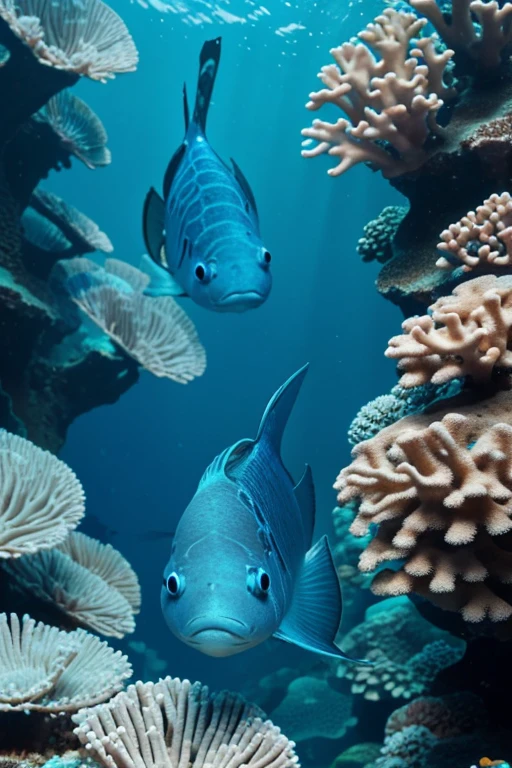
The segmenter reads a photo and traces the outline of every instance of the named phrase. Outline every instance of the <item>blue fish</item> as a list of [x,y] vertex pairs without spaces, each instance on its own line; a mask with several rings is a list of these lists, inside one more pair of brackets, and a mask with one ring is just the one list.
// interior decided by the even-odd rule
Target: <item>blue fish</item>
[[275,394],[267,406],[255,440],[243,439],[221,453],[206,470],[195,494],[180,520],[174,536],[170,558],[164,572],[161,601],[164,617],[171,631],[183,642],[210,656],[229,656],[251,648],[272,636],[326,656],[348,659],[335,643],[342,612],[341,588],[326,535],[312,547],[315,512],[315,497],[311,469],[307,466],[300,482],[296,485],[283,464],[280,454],[282,435],[307,371],[307,364],[291,377]]
[[151,295],[173,295],[190,296],[194,302],[210,310],[240,312],[260,306],[268,297],[272,281],[270,270],[271,256],[260,238],[258,215],[254,196],[248,183],[234,159],[230,169],[211,147],[206,137],[207,114],[220,60],[221,38],[204,43],[201,53],[196,100],[193,116],[190,121],[186,92],[184,88],[184,105],[186,134],[183,142],[172,158],[165,174],[162,199],[152,187],[144,204],[143,224],[145,244],[152,261],[146,258],[146,267],[151,266],[152,282],[146,292]]

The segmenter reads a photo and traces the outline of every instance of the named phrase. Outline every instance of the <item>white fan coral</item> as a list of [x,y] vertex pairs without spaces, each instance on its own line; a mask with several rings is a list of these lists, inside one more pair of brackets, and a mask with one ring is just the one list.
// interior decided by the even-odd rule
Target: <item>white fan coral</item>
[[107,703],[90,709],[80,710],[73,718],[78,727],[74,730],[80,741],[101,764],[108,768],[186,768],[291,768],[299,763],[293,749],[295,745],[268,720],[263,720],[261,711],[238,696],[224,692],[216,695],[210,695],[207,687],[200,684],[168,677],[156,683],[136,683]]
[[87,216],[54,194],[42,189],[37,189],[33,194],[30,201],[30,207],[58,227],[71,244],[75,253],[83,254],[98,251],[109,253],[113,251],[113,246],[107,235]]
[[12,578],[14,587],[36,598],[54,606],[69,619],[72,625],[86,627],[106,636],[121,638],[135,629],[134,614],[140,610],[140,589],[136,575],[121,554],[110,545],[105,545],[80,533],[73,533],[60,548],[22,558],[13,563],[6,564],[5,568]]
[[82,487],[74,472],[62,461],[25,439],[2,430],[0,434],[0,558],[16,558],[58,545],[66,538],[70,531],[78,525],[85,512],[85,499]]
[[56,3],[45,0],[0,0],[0,15],[9,25],[15,34],[29,46],[42,63],[63,70],[104,82],[118,73],[134,71],[138,62],[138,53],[132,38],[121,18],[108,6],[100,0],[60,0]]
[[131,676],[132,670],[127,658],[84,630],[68,633],[34,620],[25,614],[21,622],[15,614],[0,614],[0,711],[35,711],[52,713],[75,712],[82,707],[92,706],[109,698],[121,690],[125,680]]

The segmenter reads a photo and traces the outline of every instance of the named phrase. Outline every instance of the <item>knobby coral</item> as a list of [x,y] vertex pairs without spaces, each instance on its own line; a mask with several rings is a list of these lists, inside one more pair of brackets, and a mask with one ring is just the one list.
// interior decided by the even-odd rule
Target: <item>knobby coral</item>
[[207,766],[213,768],[291,768],[298,763],[292,744],[270,721],[263,719],[261,711],[238,696],[227,693],[211,695],[206,686],[169,677],[156,683],[136,683],[105,704],[79,711],[73,718],[77,726],[75,732],[81,742],[99,762],[107,768],[175,768],[179,766]]
[[509,422],[509,392],[502,392],[486,402],[460,406],[455,414],[447,408],[437,412],[437,422],[429,415],[409,417],[383,430],[373,438],[355,447],[352,464],[341,471],[335,484],[340,505],[357,498],[361,502],[350,530],[356,536],[365,536],[374,524],[378,525],[378,531],[360,558],[359,567],[366,572],[373,571],[384,562],[403,561],[398,570],[383,570],[374,577],[372,588],[379,595],[397,595],[415,592],[450,610],[460,610],[466,622],[479,622],[487,616],[493,621],[503,621],[512,615],[512,602],[503,597],[503,587],[496,592],[494,584],[512,584],[512,552],[508,551],[503,535],[512,530],[512,427]]
[[364,226],[364,236],[358,240],[357,250],[364,261],[369,261],[376,260],[381,263],[388,261],[392,256],[391,244],[399,226],[408,212],[408,208],[404,206],[386,206],[376,218]]
[[405,333],[390,340],[386,356],[399,361],[398,366],[403,374],[399,382],[402,387],[415,387],[426,383],[443,384],[455,378],[470,376],[474,384],[488,381],[495,367],[512,368],[511,336],[512,322],[512,278],[507,276],[486,275],[458,285],[450,296],[439,298],[429,309],[430,314],[408,319],[401,325]]
[[42,63],[67,71],[102,81],[114,77],[116,73],[129,72],[135,70],[138,60],[137,49],[123,21],[112,9],[100,0],[90,0],[86,3],[75,0],[61,0],[57,3],[37,0],[0,0],[0,17],[9,24],[14,33],[29,46]]
[[140,610],[140,589],[137,577],[126,560],[110,545],[105,545],[81,533],[74,533],[58,548],[18,559],[15,563],[5,563],[5,568],[13,580],[13,586],[32,597],[52,605],[61,613],[63,622],[91,629],[106,636],[121,637],[135,630],[134,614]]
[[82,630],[67,633],[24,616],[21,622],[16,615],[0,614],[0,711],[76,712],[80,709],[106,700],[121,690],[125,680],[131,676],[131,667],[125,655],[115,651],[96,637]]
[[[481,265],[489,265],[499,267],[510,265],[512,254],[512,198],[508,192],[492,195],[473,211],[468,212],[459,222],[454,223],[441,233],[441,241],[437,247],[444,255],[437,260],[436,265],[443,269],[451,269],[462,264],[462,269],[467,272]],[[512,8],[512,4],[508,3],[505,5]]]
[[64,463],[50,453],[39,448],[23,438],[0,429],[0,558],[15,558],[59,545],[83,517],[85,506],[82,486],[72,470]]
[[[311,94],[306,108],[315,111],[327,103],[337,105],[347,116],[334,123],[318,120],[302,132],[308,143],[312,140],[319,142],[313,149],[303,149],[302,156],[313,157],[326,153],[338,159],[338,165],[327,172],[336,177],[360,162],[368,162],[389,178],[417,168],[426,160],[424,146],[428,137],[441,131],[435,118],[445,99],[453,97],[455,92],[444,83],[445,68],[454,53],[450,48],[438,53],[430,36],[418,39],[427,21],[413,14],[388,8],[359,34],[361,43],[346,43],[330,51],[337,63],[323,67],[319,76],[326,88]],[[381,58],[376,59],[371,49]]]

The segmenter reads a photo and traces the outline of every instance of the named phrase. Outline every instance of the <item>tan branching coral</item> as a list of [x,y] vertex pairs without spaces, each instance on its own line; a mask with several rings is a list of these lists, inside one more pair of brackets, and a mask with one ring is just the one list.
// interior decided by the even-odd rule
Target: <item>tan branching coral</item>
[[430,315],[408,318],[402,325],[404,333],[391,339],[385,354],[389,358],[398,360],[398,368],[402,374],[400,385],[405,388],[418,386],[427,383],[442,384],[454,378],[470,376],[474,383],[488,382],[495,367],[502,368],[512,368],[512,277],[487,275],[463,283],[456,287],[452,295],[438,299],[430,308]]
[[441,240],[437,248],[448,255],[437,259],[436,265],[443,269],[452,269],[459,264],[465,272],[481,265],[489,265],[498,267],[510,265],[512,256],[512,199],[508,191],[499,195],[494,193],[475,211],[471,211],[458,222],[451,225],[441,233]]
[[24,616],[22,622],[12,613],[9,619],[6,614],[0,614],[0,711],[24,710],[54,713],[65,712],[75,712],[83,707],[92,706],[109,698],[121,690],[125,680],[131,676],[131,667],[126,657],[92,635],[82,630],[67,633]]
[[[361,43],[346,43],[330,51],[337,63],[323,67],[319,76],[326,88],[311,94],[306,108],[315,111],[329,103],[338,106],[347,116],[334,124],[316,119],[310,127],[301,132],[307,138],[306,145],[312,140],[319,142],[313,149],[303,149],[302,156],[313,157],[326,153],[338,159],[338,165],[328,171],[331,176],[338,176],[360,162],[368,162],[389,178],[417,168],[425,161],[424,145],[429,135],[441,131],[436,121],[436,114],[446,98],[451,98],[455,94],[444,82],[445,67],[454,53],[450,49],[437,54],[431,39],[427,37],[416,40],[427,21],[413,14],[388,8],[359,34]],[[389,153],[382,142],[393,150]],[[380,57],[375,57],[370,48]],[[425,63],[420,65],[420,57]]]
[[123,21],[112,9],[100,0],[89,0],[85,3],[78,0],[60,0],[56,3],[45,0],[0,0],[0,17],[9,24],[14,33],[30,47],[41,63],[96,80],[105,81],[119,73],[134,71],[138,61],[137,49]]
[[83,516],[85,508],[83,488],[70,467],[50,453],[39,448],[25,439],[0,429],[0,558],[15,558],[59,545],[78,524]]
[[86,627],[106,636],[121,637],[135,630],[134,614],[140,610],[140,589],[137,577],[126,560],[110,545],[105,545],[80,533],[74,533],[58,548],[36,555],[21,558],[14,563],[5,564],[5,568],[14,581],[13,586],[33,597],[55,606],[72,626]]
[[111,162],[111,154],[106,145],[108,136],[100,119],[86,103],[67,90],[63,90],[51,99],[34,117],[38,122],[46,122],[58,136],[64,149],[82,161],[88,168],[92,169],[107,165]]
[[169,677],[156,683],[136,683],[104,705],[79,711],[73,718],[77,726],[75,733],[94,758],[107,768],[174,768],[181,766],[220,768],[290,768],[298,764],[292,743],[269,720],[264,720],[261,712],[238,696],[227,693],[211,695],[206,686]]
[[496,410],[507,420],[510,406],[505,392],[493,404],[460,407],[459,413],[439,412],[437,421],[430,423],[432,416],[409,417],[383,430],[375,437],[358,445],[353,451],[353,463],[341,472],[335,484],[340,505],[357,498],[361,503],[350,530],[356,536],[365,536],[373,524],[378,525],[378,531],[361,556],[359,566],[363,572],[373,571],[384,562],[403,561],[399,570],[383,570],[374,577],[372,590],[379,595],[396,595],[416,592],[447,609],[461,611],[465,621],[479,622],[487,616],[493,621],[502,621],[512,616],[512,604],[493,591],[493,583],[512,584],[512,553],[503,548],[502,536],[512,530],[512,426],[496,417]]
[[[494,0],[457,0],[451,4],[451,19],[448,21],[442,7],[434,0],[408,0],[411,6],[428,19],[446,44],[458,52],[463,50],[483,68],[494,68],[500,65],[504,51],[512,42],[512,27],[511,23],[512,4],[508,2],[500,4]],[[477,28],[472,19],[473,13],[481,27]]]

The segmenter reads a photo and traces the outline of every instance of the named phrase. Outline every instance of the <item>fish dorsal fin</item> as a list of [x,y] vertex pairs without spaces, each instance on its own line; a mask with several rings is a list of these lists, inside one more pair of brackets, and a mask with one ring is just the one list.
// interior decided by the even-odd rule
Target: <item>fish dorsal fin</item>
[[196,99],[194,110],[193,121],[204,134],[206,131],[206,126],[208,111],[217,73],[220,60],[221,48],[221,36],[215,39],[205,42],[200,54],[199,71],[197,86]]
[[187,296],[180,284],[177,281],[164,267],[158,266],[146,253],[141,257],[140,264],[140,269],[150,277],[150,282],[143,292],[147,296],[157,297],[164,296],[183,297]]
[[231,161],[233,168],[234,175],[243,192],[247,199],[257,221],[258,219],[258,214],[256,201],[251,187],[245,176],[236,162],[232,157]]
[[182,143],[172,157],[169,163],[164,177],[163,190],[164,200],[168,199],[171,187],[179,167],[186,151],[186,144]]
[[294,489],[294,493],[301,512],[304,530],[305,548],[310,549],[312,541],[315,523],[315,513],[316,509],[315,498],[315,491],[311,467],[307,464],[304,473],[301,479]]
[[291,606],[274,636],[280,639],[311,651],[324,655],[352,661],[359,661],[346,656],[334,643],[342,616],[342,598],[340,585],[327,537],[323,536],[307,553],[295,586]]
[[267,406],[261,421],[256,441],[261,443],[266,442],[274,451],[279,456],[283,433],[301,387],[301,386],[310,364],[306,364],[285,382],[277,391],[271,399]]
[[164,242],[164,234],[165,206],[164,202],[153,187],[151,187],[145,199],[143,211],[143,235],[146,247],[151,258],[157,265],[162,266],[161,250]]
[[187,132],[189,125],[190,121],[190,117],[188,99],[187,92],[186,83],[184,83],[183,88],[183,104],[184,112],[185,132]]
[[226,449],[216,457],[206,469],[198,485],[198,490],[203,488],[219,477],[225,477],[229,478],[229,470],[244,459],[251,450],[255,442],[248,439],[243,439]]

